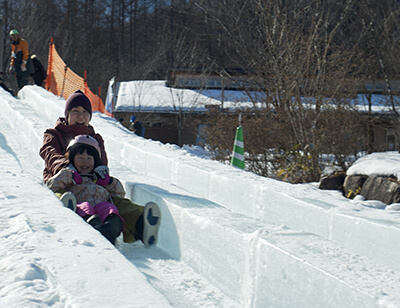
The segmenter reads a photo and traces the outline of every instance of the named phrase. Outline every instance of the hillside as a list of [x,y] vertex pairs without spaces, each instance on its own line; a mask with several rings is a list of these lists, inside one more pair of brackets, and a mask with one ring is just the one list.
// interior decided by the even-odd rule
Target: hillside
[[243,307],[400,307],[400,248],[396,244],[400,239],[400,216],[398,211],[378,210],[366,201],[353,201],[343,198],[338,191],[320,192],[315,184],[293,185],[258,176],[197,156],[186,150],[137,137],[114,120],[98,113],[93,114],[92,125],[104,137],[112,174],[124,182],[128,197],[138,204],[154,201],[160,205],[163,218],[157,247],[146,250],[141,243],[125,244],[119,239],[115,248],[76,215],[62,206],[58,199],[40,182],[43,163],[38,154],[44,130],[54,125],[57,117],[62,116],[65,101],[36,86],[26,86],[17,99],[0,90],[0,162],[3,175],[0,182],[0,306],[17,307]]

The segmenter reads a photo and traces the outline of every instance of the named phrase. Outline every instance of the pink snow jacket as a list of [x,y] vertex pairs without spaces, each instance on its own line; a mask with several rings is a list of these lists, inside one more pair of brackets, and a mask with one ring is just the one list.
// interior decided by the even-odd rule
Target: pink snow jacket
[[68,191],[72,192],[75,196],[78,204],[87,201],[93,206],[101,202],[107,201],[112,203],[112,197],[118,197],[122,198],[126,195],[124,189],[121,183],[117,178],[111,177],[112,181],[109,185],[101,186],[95,183],[93,178],[88,176],[82,176],[82,184],[75,184],[73,181],[73,174],[71,170],[65,168],[61,170],[54,176],[47,181],[47,186],[54,192],[64,192]]

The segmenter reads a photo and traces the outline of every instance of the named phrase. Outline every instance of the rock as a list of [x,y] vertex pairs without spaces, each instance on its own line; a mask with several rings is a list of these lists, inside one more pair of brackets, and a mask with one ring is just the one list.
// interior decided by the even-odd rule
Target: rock
[[320,184],[319,189],[328,190],[338,190],[343,191],[343,184],[345,180],[346,176],[344,172],[338,172],[323,178],[322,177]]
[[384,202],[385,204],[400,203],[400,185],[395,179],[387,177],[380,177],[372,175],[374,176],[369,176],[362,187],[361,194],[363,196],[368,200],[378,200]]
[[343,185],[344,187],[344,195],[348,198],[353,199],[356,195],[360,194],[364,184],[368,177],[367,175],[348,175],[345,180]]

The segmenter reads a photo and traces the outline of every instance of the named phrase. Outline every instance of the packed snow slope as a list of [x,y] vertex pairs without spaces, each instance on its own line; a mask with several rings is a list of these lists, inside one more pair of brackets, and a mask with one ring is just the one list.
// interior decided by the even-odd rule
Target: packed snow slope
[[65,208],[41,181],[43,163],[38,154],[44,130],[54,125],[57,118],[63,115],[65,101],[36,86],[25,86],[16,99],[0,89],[0,163],[2,174],[0,185],[0,307],[270,307],[400,307],[400,220],[395,204],[388,208],[377,202],[344,199],[338,191],[319,191],[315,184],[293,185],[258,176],[196,155],[191,148],[184,149],[137,137],[114,120],[98,113],[93,113],[92,126],[104,137],[112,174],[124,182],[128,197],[138,204],[154,201],[161,206],[162,220],[157,248],[145,249],[141,243],[126,244],[119,239],[115,248],[73,212]]

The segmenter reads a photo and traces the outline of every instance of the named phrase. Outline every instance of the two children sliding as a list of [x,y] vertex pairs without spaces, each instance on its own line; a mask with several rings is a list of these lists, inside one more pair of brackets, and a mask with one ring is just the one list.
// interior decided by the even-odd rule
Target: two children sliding
[[47,129],[44,133],[43,145],[40,150],[40,156],[44,159],[45,167],[43,174],[43,181],[55,192],[62,196],[64,204],[74,210],[113,243],[122,230],[124,242],[133,242],[140,239],[147,248],[156,243],[160,224],[161,212],[157,204],[150,202],[144,206],[134,204],[129,199],[124,198],[125,192],[119,180],[109,176],[108,161],[103,139],[100,135],[96,133],[90,123],[92,116],[92,109],[90,101],[84,93],[78,90],[67,99],[65,106],[64,116],[58,119],[54,128]]

